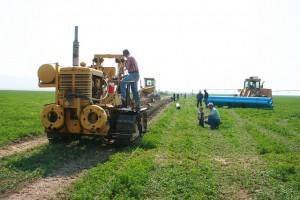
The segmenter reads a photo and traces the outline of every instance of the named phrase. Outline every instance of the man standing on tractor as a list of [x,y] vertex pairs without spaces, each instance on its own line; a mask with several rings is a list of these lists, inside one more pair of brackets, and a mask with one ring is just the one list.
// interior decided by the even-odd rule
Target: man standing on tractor
[[136,108],[139,109],[140,107],[140,99],[138,91],[138,84],[139,78],[140,78],[138,65],[134,57],[131,56],[129,51],[126,49],[123,50],[123,55],[126,59],[125,64],[126,69],[127,69],[129,74],[122,79],[121,84],[121,89],[122,103],[123,107],[127,106],[126,103],[126,86],[129,82],[131,85],[132,91],[134,99],[136,104]]

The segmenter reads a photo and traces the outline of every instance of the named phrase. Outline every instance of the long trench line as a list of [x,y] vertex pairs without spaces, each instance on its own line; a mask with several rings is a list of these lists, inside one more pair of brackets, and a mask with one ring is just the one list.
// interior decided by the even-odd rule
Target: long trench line
[[[114,147],[110,147],[102,149],[99,149],[99,147],[95,147],[86,153],[81,155],[78,159],[70,161],[71,162],[67,163],[61,168],[52,172],[52,173],[45,177],[32,182],[27,183],[21,190],[13,193],[5,194],[1,197],[4,199],[10,200],[28,200],[53,199],[59,194],[63,192],[67,187],[73,184],[76,180],[80,178],[85,174],[86,170],[100,163],[105,163],[112,154],[116,153],[116,149]],[[151,119],[149,123],[150,124],[155,121],[160,114],[166,107],[167,103],[161,106],[161,108],[152,113],[150,117]]]

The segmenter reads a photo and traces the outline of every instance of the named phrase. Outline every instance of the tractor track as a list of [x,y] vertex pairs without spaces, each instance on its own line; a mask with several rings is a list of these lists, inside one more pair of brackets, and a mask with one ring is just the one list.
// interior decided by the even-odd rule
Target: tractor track
[[25,151],[42,145],[48,144],[48,140],[47,137],[43,136],[39,136],[39,137],[33,139],[29,141],[23,141],[5,146],[0,149],[0,159],[4,157],[8,156]]
[[27,182],[23,188],[19,191],[6,194],[1,197],[1,199],[26,200],[26,199],[30,200],[51,199],[55,198],[57,194],[62,192],[65,188],[70,185],[76,180],[81,177],[86,171],[88,169],[99,164],[107,161],[110,155],[115,154],[115,149],[110,147],[103,147],[101,148],[97,147],[93,147],[87,152],[83,154],[78,158],[69,162],[64,164],[61,168],[54,171],[45,177],[32,182]]
[[[55,170],[45,177],[33,181],[29,181],[23,184],[24,186],[18,191],[10,191],[1,195],[0,196],[1,199],[27,200],[53,199],[60,198],[64,196],[64,192],[65,188],[69,187],[77,180],[83,176],[87,170],[101,163],[105,163],[109,158],[112,155],[118,151],[118,149],[112,146],[108,146],[99,148],[99,146],[95,146],[88,151],[82,154],[81,156],[74,160],[70,160],[69,162],[64,164],[60,169]],[[36,139],[8,146],[0,150],[0,158],[31,149],[48,143],[47,137],[43,136]],[[158,106],[149,109],[148,118],[148,123],[150,124],[154,122],[160,115],[170,101],[164,100],[160,102],[159,101]]]

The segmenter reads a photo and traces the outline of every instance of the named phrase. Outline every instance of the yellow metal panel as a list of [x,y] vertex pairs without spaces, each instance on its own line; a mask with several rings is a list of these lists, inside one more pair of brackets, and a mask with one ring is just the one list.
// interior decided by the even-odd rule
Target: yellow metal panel
[[84,67],[64,67],[60,68],[60,73],[64,73],[68,72],[66,73],[75,72],[76,70],[76,73],[84,73],[89,74],[90,72],[90,68]]
[[59,70],[60,72],[59,68],[58,63],[55,63],[56,76],[55,79],[55,103],[58,104],[58,83],[59,85],[58,81],[59,82],[58,76],[59,78]]
[[80,121],[78,120],[68,120],[67,123],[67,128],[70,132],[71,133],[75,133],[79,134],[81,131],[80,125]]
[[103,67],[103,72],[105,75],[105,77],[107,77],[111,78],[115,76],[116,74],[116,68],[114,67]]
[[81,133],[81,128],[79,119],[77,119],[71,120],[70,111],[68,108],[66,111],[66,123],[65,121],[67,128],[67,129],[70,133],[74,133],[78,134]]
[[72,92],[74,95],[75,91],[75,74],[73,71],[72,76]]

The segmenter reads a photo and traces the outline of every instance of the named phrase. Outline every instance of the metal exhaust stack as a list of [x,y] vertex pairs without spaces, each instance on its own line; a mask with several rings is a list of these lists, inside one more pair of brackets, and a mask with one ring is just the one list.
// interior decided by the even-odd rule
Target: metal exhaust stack
[[75,26],[75,38],[73,44],[73,67],[78,66],[79,66],[79,49],[78,34],[78,26]]

